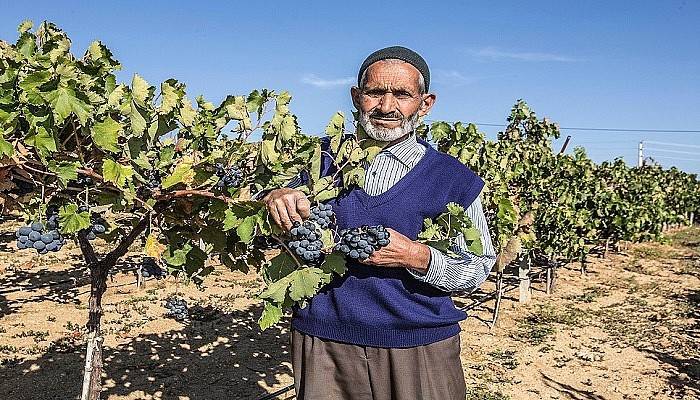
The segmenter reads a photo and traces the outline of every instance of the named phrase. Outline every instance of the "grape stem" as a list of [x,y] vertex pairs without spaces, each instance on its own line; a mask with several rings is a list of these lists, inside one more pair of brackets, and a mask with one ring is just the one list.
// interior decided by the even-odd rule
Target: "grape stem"
[[298,259],[294,253],[287,245],[284,241],[277,236],[272,234],[272,238],[282,245],[287,252],[293,259],[299,268],[303,268],[305,266]]

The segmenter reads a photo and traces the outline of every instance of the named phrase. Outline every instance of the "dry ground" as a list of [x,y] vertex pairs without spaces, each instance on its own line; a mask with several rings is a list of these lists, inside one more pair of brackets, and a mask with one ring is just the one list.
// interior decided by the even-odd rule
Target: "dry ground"
[[[672,232],[666,244],[639,244],[605,259],[592,257],[585,278],[574,267],[559,269],[556,292],[549,296],[535,289],[532,301],[524,306],[516,302],[517,291],[509,291],[498,326],[490,330],[484,321],[491,319],[492,300],[474,308],[462,326],[462,359],[469,390],[467,399],[566,399],[589,400],[642,399],[700,399],[700,227]],[[136,289],[133,272],[126,271],[139,259],[135,255],[122,264],[110,283],[104,302],[105,360],[104,399],[253,399],[292,383],[287,322],[261,333],[255,323],[261,311],[255,296],[260,289],[260,279],[253,273],[246,274],[218,269],[201,290],[174,280],[148,281],[145,288]],[[79,252],[73,244],[60,254],[37,256],[12,250],[11,235],[17,222],[7,222],[0,227],[0,399],[73,399],[79,397],[84,350],[83,339],[88,291],[86,270],[81,266]],[[191,320],[183,323],[164,317],[163,300],[172,295],[185,297],[191,309]],[[470,305],[479,295],[455,299],[458,306]],[[483,288],[488,292],[494,285],[488,281]]]

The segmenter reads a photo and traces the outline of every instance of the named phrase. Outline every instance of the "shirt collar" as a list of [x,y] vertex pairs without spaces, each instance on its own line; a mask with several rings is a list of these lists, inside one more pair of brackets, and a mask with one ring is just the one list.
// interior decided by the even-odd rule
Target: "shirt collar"
[[414,131],[406,139],[392,146],[383,149],[379,154],[383,153],[386,155],[390,155],[394,157],[404,164],[408,165],[419,156],[423,154],[425,150],[424,146],[418,142]]

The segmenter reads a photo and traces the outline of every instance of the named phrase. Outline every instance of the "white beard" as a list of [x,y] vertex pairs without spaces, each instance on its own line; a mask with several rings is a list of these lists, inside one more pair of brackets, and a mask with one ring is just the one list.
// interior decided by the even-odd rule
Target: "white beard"
[[414,131],[419,124],[419,118],[417,112],[408,118],[404,118],[400,126],[393,128],[386,128],[374,125],[371,121],[368,113],[360,111],[360,118],[359,122],[360,124],[371,138],[383,142],[390,142],[400,138]]

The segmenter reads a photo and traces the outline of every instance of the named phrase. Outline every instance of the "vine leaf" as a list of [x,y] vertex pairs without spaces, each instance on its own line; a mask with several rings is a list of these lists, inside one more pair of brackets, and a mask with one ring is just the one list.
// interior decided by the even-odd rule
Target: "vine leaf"
[[321,283],[329,281],[329,276],[321,269],[313,267],[309,267],[294,271],[289,277],[291,281],[289,293],[291,299],[298,302],[305,298],[311,298],[316,292]]
[[77,179],[78,174],[76,170],[79,166],[79,162],[62,162],[57,164],[53,161],[50,161],[48,167],[49,170],[56,174],[56,175],[63,185],[66,185],[68,181]]
[[57,122],[62,123],[71,113],[75,114],[83,125],[85,125],[91,113],[91,106],[77,97],[74,88],[63,86],[59,86],[58,88],[45,94],[45,98],[51,105]]
[[25,141],[26,144],[36,147],[39,152],[44,155],[57,151],[55,139],[42,125],[37,128],[37,133],[26,138]]
[[108,115],[104,121],[93,124],[92,135],[92,139],[98,147],[104,150],[116,153],[121,150],[117,147],[119,133],[122,131],[122,126]]
[[179,183],[183,183],[188,184],[192,182],[195,176],[195,172],[192,168],[193,163],[191,157],[184,157],[177,165],[171,174],[167,178],[163,180],[162,185],[165,189],[169,188]]
[[10,157],[14,154],[14,150],[12,144],[8,142],[1,137],[0,138],[0,158],[6,156]]
[[252,215],[244,218],[236,228],[236,232],[243,243],[250,243],[254,236],[255,228],[257,224],[258,220],[258,215]]
[[265,301],[264,309],[261,316],[258,321],[259,326],[263,331],[279,322],[282,316],[282,309],[274,304]]
[[347,269],[346,264],[346,260],[345,256],[337,252],[333,252],[325,256],[324,260],[320,267],[324,272],[329,273],[334,272],[340,275],[344,275]]
[[274,302],[279,304],[284,302],[285,297],[289,286],[291,282],[291,274],[269,284],[268,287],[258,296],[264,299],[269,299]]
[[281,279],[287,276],[295,270],[296,264],[292,256],[285,252],[281,252],[281,253],[269,260],[269,265],[265,268],[263,276],[267,284]]
[[145,249],[146,254],[151,257],[158,259],[161,257],[166,248],[166,246],[160,243],[159,243],[157,235],[152,231],[148,236],[146,240]]
[[132,167],[128,166],[124,166],[106,157],[103,164],[103,172],[102,174],[105,181],[114,183],[118,187],[123,189],[126,185],[127,181],[130,181],[133,175],[133,171]]
[[89,213],[85,212],[79,213],[77,204],[72,203],[59,208],[59,215],[61,230],[64,233],[74,233],[80,230],[87,228],[91,225]]

